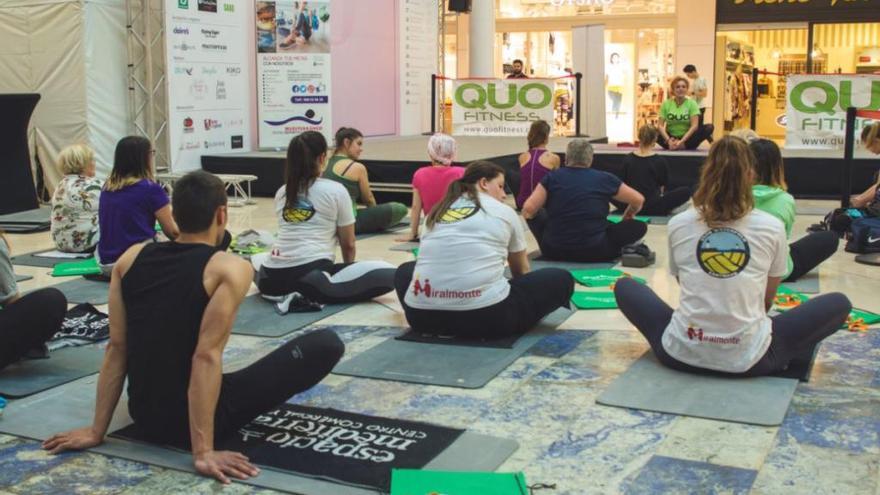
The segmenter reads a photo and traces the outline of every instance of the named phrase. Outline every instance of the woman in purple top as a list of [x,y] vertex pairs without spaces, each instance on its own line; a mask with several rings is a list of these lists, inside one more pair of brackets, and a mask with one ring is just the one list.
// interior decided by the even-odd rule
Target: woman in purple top
[[540,120],[532,122],[527,138],[530,151],[522,153],[519,157],[520,171],[520,187],[515,199],[517,209],[522,209],[523,205],[546,174],[560,167],[560,159],[558,155],[545,149],[549,141],[550,125],[545,121]]
[[129,136],[120,140],[116,147],[113,169],[101,193],[99,205],[99,225],[101,233],[97,251],[99,263],[105,267],[112,266],[120,255],[132,245],[155,238],[155,224],[157,219],[164,233],[171,241],[178,236],[178,228],[172,217],[169,197],[161,186],[153,180],[152,161],[154,152],[150,140],[137,136]]

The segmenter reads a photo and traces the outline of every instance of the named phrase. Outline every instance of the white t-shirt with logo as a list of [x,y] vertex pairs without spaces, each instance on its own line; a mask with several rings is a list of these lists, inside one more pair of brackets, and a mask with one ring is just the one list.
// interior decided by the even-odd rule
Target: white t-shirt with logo
[[479,198],[481,206],[478,210],[474,201],[465,195],[454,202],[430,231],[423,235],[412,281],[404,300],[409,307],[420,309],[463,311],[487,307],[503,301],[510,292],[509,282],[504,276],[505,262],[509,254],[524,251],[527,247],[522,222],[513,209],[488,195],[480,193]]
[[305,194],[300,194],[295,205],[291,207],[286,206],[287,200],[286,189],[283,185],[275,194],[275,209],[279,222],[279,229],[275,245],[263,266],[270,268],[286,268],[301,265],[322,259],[335,260],[335,255],[338,244],[337,228],[354,224],[355,219],[349,194],[341,184],[319,177]]
[[669,224],[670,271],[679,278],[681,289],[680,303],[663,335],[662,344],[669,355],[682,362],[702,368],[734,373],[747,371],[766,354],[772,336],[772,323],[766,312],[764,300],[768,277],[783,277],[787,269],[788,246],[784,226],[780,220],[762,211],[756,209],[741,219],[719,228],[710,228],[700,218],[696,210],[692,208],[672,218]]

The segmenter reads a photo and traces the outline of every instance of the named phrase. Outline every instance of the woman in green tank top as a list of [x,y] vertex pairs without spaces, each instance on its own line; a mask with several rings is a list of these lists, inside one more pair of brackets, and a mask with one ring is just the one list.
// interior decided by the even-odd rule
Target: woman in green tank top
[[[355,230],[356,234],[379,232],[398,224],[407,212],[407,207],[401,203],[393,202],[377,204],[370,187],[367,170],[365,166],[357,161],[363,149],[363,136],[361,132],[353,128],[342,127],[336,132],[335,139],[336,146],[333,156],[329,159],[323,174],[323,178],[335,181],[343,185],[350,194],[356,218]],[[359,209],[358,205],[364,206]]]

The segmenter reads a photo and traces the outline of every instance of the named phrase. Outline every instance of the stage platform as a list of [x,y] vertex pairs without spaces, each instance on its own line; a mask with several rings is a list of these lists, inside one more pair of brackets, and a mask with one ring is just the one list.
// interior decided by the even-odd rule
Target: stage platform
[[[377,200],[381,202],[390,200],[409,201],[411,179],[417,169],[428,164],[427,149],[428,136],[382,137],[366,139],[360,161],[366,165]],[[789,191],[798,198],[834,199],[840,196],[840,171],[843,163],[842,152],[791,150],[783,150]],[[285,151],[266,151],[202,156],[202,165],[205,170],[219,174],[250,174],[258,177],[251,187],[255,196],[272,196],[283,183]],[[517,156],[526,149],[525,139],[516,137],[457,137],[459,148],[456,163],[463,165],[476,160],[491,160],[508,170],[507,181],[512,192],[518,190],[519,178]],[[666,157],[669,167],[671,187],[696,184],[699,169],[707,154],[707,148],[694,151],[657,152]],[[594,168],[620,175],[623,158],[634,149],[605,144],[595,144]],[[855,161],[853,172],[853,192],[860,192],[870,185],[873,176],[880,167],[880,160],[863,158]],[[570,138],[556,137],[551,139],[549,149],[564,156],[565,149]]]

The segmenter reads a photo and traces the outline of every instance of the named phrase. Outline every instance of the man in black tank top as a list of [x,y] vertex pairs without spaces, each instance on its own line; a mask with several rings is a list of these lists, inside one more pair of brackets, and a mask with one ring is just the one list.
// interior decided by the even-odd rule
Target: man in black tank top
[[141,436],[155,442],[192,450],[196,471],[228,484],[230,476],[243,480],[260,472],[240,453],[214,450],[214,441],[237,430],[259,415],[320,382],[333,368],[344,352],[344,345],[332,330],[316,331],[292,340],[247,368],[223,375],[222,356],[239,306],[250,287],[253,276],[251,265],[241,258],[217,249],[224,236],[227,219],[225,187],[215,176],[197,170],[177,181],[173,198],[173,214],[181,232],[176,241],[135,245],[119,258],[112,272],[109,297],[110,337],[98,382],[95,418],[92,426],[54,435],[42,445],[52,453],[94,447],[103,442],[127,377],[128,381],[129,412]]

